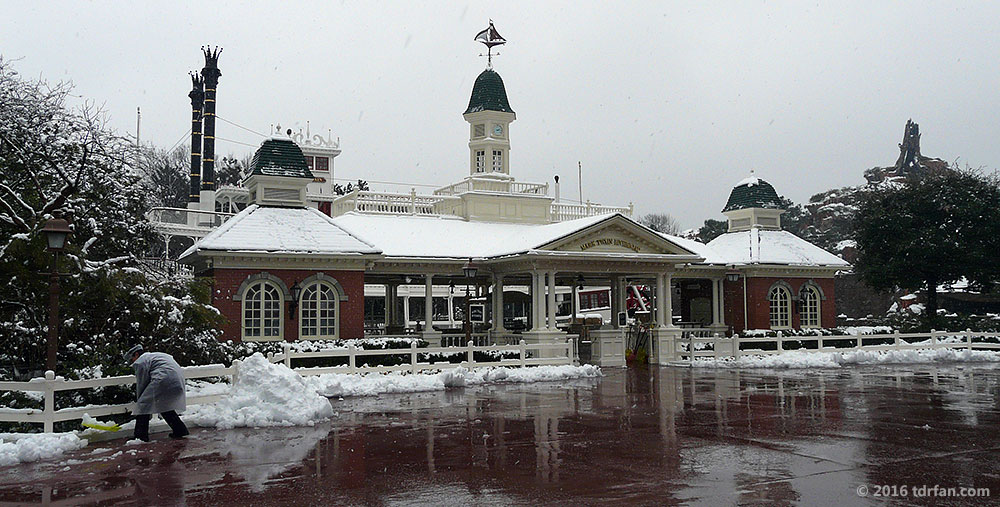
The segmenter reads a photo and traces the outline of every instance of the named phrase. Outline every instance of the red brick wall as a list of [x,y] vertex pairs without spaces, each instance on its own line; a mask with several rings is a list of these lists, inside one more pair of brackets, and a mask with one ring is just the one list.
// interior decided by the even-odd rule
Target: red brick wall
[[[348,301],[340,301],[339,312],[340,337],[345,339],[362,338],[364,330],[363,325],[364,301],[364,273],[360,271],[311,270],[255,269],[214,269],[211,274],[213,281],[212,303],[228,321],[223,327],[223,338],[236,341],[241,341],[241,320],[242,302],[233,300],[243,282],[250,276],[265,272],[279,278],[289,288],[295,283],[321,272],[337,281],[348,297]],[[284,308],[284,338],[289,341],[298,341],[298,307],[295,311],[295,319],[291,319],[289,313],[290,309],[286,301]]]
[[[834,279],[830,278],[753,277],[746,279],[747,304],[746,313],[749,326],[744,321],[743,278],[736,282],[724,281],[725,307],[725,322],[737,333],[747,329],[770,329],[770,306],[767,294],[774,283],[781,280],[789,284],[792,289],[792,296],[795,297],[803,284],[810,280],[819,285],[825,298],[821,301],[820,318],[822,327],[834,327],[836,323],[836,311]],[[793,304],[791,319],[793,328],[800,328],[799,314]]]

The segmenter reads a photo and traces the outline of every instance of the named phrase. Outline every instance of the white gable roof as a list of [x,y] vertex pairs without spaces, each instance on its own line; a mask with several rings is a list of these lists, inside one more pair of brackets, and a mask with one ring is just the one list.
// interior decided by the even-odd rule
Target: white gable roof
[[842,259],[786,231],[765,230],[753,228],[747,231],[726,233],[716,238],[706,245],[714,253],[713,257],[722,263],[739,265],[754,264],[789,265],[796,266],[824,266],[848,268],[850,264]]
[[369,243],[337,226],[330,218],[315,208],[286,208],[251,205],[196,243],[181,255],[182,259],[192,254],[209,251],[246,252],[266,252],[280,254],[313,254],[328,255],[379,254],[379,250]]

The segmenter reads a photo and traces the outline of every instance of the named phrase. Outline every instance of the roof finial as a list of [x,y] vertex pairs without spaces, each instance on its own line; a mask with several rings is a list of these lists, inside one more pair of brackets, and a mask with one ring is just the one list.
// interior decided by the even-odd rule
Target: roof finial
[[490,19],[488,28],[478,33],[474,39],[475,40],[482,43],[487,46],[488,50],[488,69],[492,69],[492,47],[495,46],[505,44],[506,40],[498,33],[493,24],[492,18]]

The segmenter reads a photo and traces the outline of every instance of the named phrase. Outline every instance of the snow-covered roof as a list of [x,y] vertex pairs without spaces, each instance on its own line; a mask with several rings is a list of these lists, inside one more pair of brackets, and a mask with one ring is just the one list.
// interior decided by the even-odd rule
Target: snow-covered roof
[[482,222],[466,221],[457,217],[437,216],[381,215],[348,213],[331,219],[334,223],[348,231],[368,239],[388,257],[425,258],[488,258],[527,252],[610,218],[615,215],[602,215],[543,225],[532,224]]
[[786,231],[754,228],[746,231],[725,233],[708,243],[706,247],[715,254],[713,258],[717,259],[726,264],[735,264],[739,265],[756,264],[807,266],[850,267],[849,263],[838,257]]
[[458,259],[499,257],[535,251],[545,246],[602,222],[619,217],[624,220],[629,220],[619,214],[607,214],[548,224],[481,222],[466,221],[457,217],[441,216],[377,215],[348,213],[332,219],[334,223],[359,236],[367,238],[388,257]]
[[331,218],[314,208],[286,208],[251,205],[196,243],[181,255],[182,259],[196,253],[209,251],[250,252],[262,252],[292,254],[348,255],[357,254],[380,254],[379,250],[366,241],[338,226]]
[[684,248],[695,253],[699,256],[705,259],[702,263],[709,264],[726,264],[726,261],[707,245],[698,241],[672,235],[661,233],[662,236]]

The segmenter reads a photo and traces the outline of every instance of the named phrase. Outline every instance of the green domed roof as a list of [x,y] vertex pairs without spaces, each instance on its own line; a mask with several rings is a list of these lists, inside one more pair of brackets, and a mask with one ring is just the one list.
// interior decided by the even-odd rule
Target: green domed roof
[[502,79],[499,74],[491,69],[486,69],[478,76],[474,85],[469,104],[465,114],[483,111],[487,110],[514,113],[508,102],[507,96]]
[[781,201],[772,185],[759,178],[751,176],[739,182],[733,189],[723,212],[751,208],[760,208],[781,209],[782,205]]
[[289,139],[279,138],[272,138],[265,141],[256,152],[251,163],[250,174],[270,176],[281,176],[313,179],[313,175],[308,168],[304,155],[298,145]]

